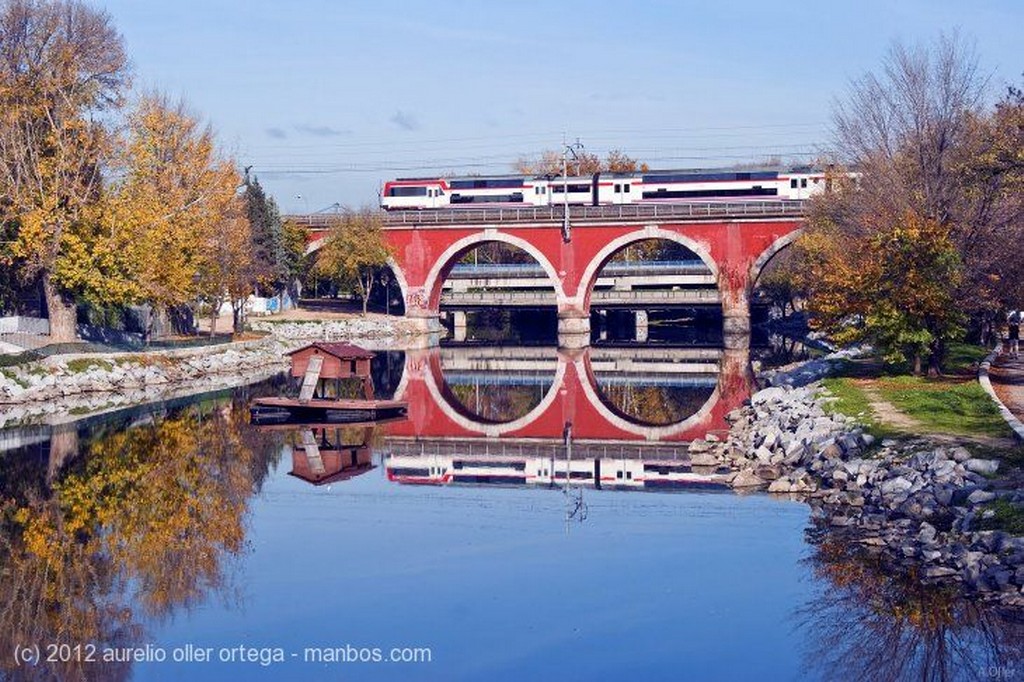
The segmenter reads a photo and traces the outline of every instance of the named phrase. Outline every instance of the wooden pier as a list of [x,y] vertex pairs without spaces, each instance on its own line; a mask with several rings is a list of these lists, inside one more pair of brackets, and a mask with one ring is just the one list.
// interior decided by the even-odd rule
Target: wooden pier
[[[359,422],[404,416],[408,406],[407,402],[375,399],[370,368],[373,353],[354,345],[344,343],[316,342],[288,353],[291,358],[291,376],[303,379],[298,397],[267,397],[254,400],[250,408],[253,423],[314,422],[338,423]],[[350,397],[343,395],[353,382],[359,383],[356,390],[362,397]]]

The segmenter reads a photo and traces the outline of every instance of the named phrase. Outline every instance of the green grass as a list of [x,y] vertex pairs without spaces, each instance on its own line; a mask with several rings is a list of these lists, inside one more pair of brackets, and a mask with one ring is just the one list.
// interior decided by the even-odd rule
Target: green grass
[[24,352],[13,354],[4,354],[0,355],[0,367],[8,367],[26,364],[40,360],[43,356],[33,351],[24,351]]
[[110,361],[98,359],[86,358],[78,358],[67,361],[67,370],[72,373],[80,373],[85,372],[95,367],[103,371],[109,372],[114,366]]
[[905,413],[933,430],[944,433],[970,435],[978,434],[1010,438],[1014,435],[999,413],[995,404],[976,381],[955,381],[930,379],[921,377],[903,376],[878,380],[877,387],[882,397]]
[[20,386],[25,389],[29,388],[30,384],[26,381],[22,379],[12,370],[4,368],[0,368],[0,373],[8,379],[13,381]]
[[899,434],[878,421],[865,393],[850,377],[834,377],[823,379],[823,385],[831,394],[836,399],[825,404],[826,411],[854,417],[872,435],[879,439],[892,437]]
[[827,404],[828,411],[832,413],[839,413],[861,419],[873,419],[873,413],[866,394],[848,378],[844,377],[825,378],[822,383],[835,399]]
[[975,374],[978,366],[990,352],[986,347],[957,342],[948,344],[944,365],[944,371],[951,374]]
[[981,519],[979,525],[982,530],[1001,530],[1017,536],[1024,535],[1024,508],[1004,499],[998,499],[984,505],[982,509],[994,511],[996,515],[987,519]]

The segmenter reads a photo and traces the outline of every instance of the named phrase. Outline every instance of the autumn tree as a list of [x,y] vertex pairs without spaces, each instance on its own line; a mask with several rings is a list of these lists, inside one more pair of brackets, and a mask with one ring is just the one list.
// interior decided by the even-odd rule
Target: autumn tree
[[783,318],[798,312],[798,301],[806,297],[806,292],[803,285],[804,278],[801,273],[802,264],[793,250],[788,249],[782,251],[769,261],[762,270],[756,282],[756,289],[779,313]]
[[319,273],[340,282],[354,284],[360,294],[364,315],[367,311],[370,296],[382,268],[386,267],[392,255],[391,248],[386,241],[380,214],[372,209],[365,208],[359,211],[350,211],[335,222],[319,255],[316,266]]
[[[142,97],[128,118],[128,129],[115,165],[115,178],[106,194],[103,216],[104,236],[90,272],[107,273],[95,283],[101,298],[117,296],[128,302],[152,305],[150,332],[169,309],[190,305],[200,294],[241,294],[243,279],[247,292],[255,278],[251,260],[246,255],[252,247],[247,219],[239,204],[240,177],[232,162],[217,155],[212,129],[201,124],[182,102],[171,102],[165,95],[151,94]],[[80,285],[89,290],[86,271]]]
[[981,105],[985,81],[979,76],[976,55],[960,38],[944,36],[931,47],[892,46],[880,74],[869,74],[853,82],[846,98],[836,102],[834,117],[836,145],[846,166],[857,170],[859,182],[837,183],[840,190],[815,197],[801,248],[811,258],[806,283],[811,293],[810,308],[818,325],[831,330],[839,340],[870,339],[890,358],[911,357],[918,362],[927,357],[930,371],[939,371],[946,341],[962,333],[964,315],[973,312],[980,295],[975,288],[989,267],[980,256],[993,242],[991,215],[978,210],[992,198],[988,187],[968,180],[963,168],[976,138],[973,122],[985,118]]
[[[219,209],[211,229],[207,232],[198,268],[197,293],[208,305],[211,317],[210,326],[210,336],[216,335],[216,322],[222,305],[226,300],[231,303],[234,333],[238,334],[244,331],[245,321],[245,304],[262,271],[254,256],[250,222],[246,214],[245,200],[241,197],[231,197]],[[239,179],[236,175],[227,185]]]
[[803,283],[810,292],[808,307],[816,326],[828,332],[839,343],[870,342],[891,362],[913,361],[915,374],[921,372],[923,360],[927,359],[935,370],[943,353],[943,343],[961,332],[962,315],[954,296],[962,275],[960,256],[947,227],[909,212],[890,224],[879,224],[859,235],[844,234],[839,226],[820,223],[800,243],[804,266]]
[[293,299],[298,299],[299,294],[296,289],[303,276],[309,269],[309,263],[311,259],[306,253],[307,243],[307,232],[305,228],[292,222],[284,222],[282,228],[282,238],[284,258],[283,263],[285,271],[288,290]]
[[[625,172],[647,171],[647,164],[638,162],[619,150],[612,150],[603,161],[597,155],[583,151],[571,154],[565,159],[568,175],[573,176],[591,175],[600,171]],[[563,152],[555,150],[545,150],[536,158],[524,156],[519,158],[513,166],[515,172],[524,175],[553,176],[561,176],[563,172]]]
[[973,117],[969,143],[961,153],[960,170],[964,196],[959,205],[963,224],[961,231],[969,266],[966,272],[965,288],[971,291],[972,313],[981,318],[982,324],[1001,318],[1005,310],[1024,308],[1024,179],[1024,90],[1011,86],[990,114]]
[[129,79],[128,64],[121,37],[106,13],[74,0],[8,0],[0,6],[0,224],[14,234],[4,267],[16,267],[24,280],[39,279],[45,295],[53,340],[75,339],[75,286],[62,277],[59,271],[88,248],[95,235],[95,205],[100,200],[103,162],[110,148],[110,135],[103,122],[105,113],[120,106]]

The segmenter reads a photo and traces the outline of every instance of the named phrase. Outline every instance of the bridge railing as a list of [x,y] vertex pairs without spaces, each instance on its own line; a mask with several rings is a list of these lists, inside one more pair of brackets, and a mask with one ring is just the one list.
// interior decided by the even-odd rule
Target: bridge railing
[[[630,204],[606,206],[569,206],[570,220],[583,221],[684,218],[691,219],[733,217],[798,217],[804,215],[805,201],[776,200],[772,201],[740,202],[697,202],[650,204]],[[391,226],[445,224],[471,224],[501,222],[551,222],[563,220],[564,206],[552,205],[545,207],[524,207],[432,210],[424,211],[396,211],[385,213],[384,224]]]
[[[570,221],[599,221],[665,219],[694,219],[778,217],[803,217],[807,202],[800,200],[766,200],[762,201],[719,201],[630,204],[603,206],[569,206]],[[541,207],[506,207],[392,211],[381,213],[386,227],[495,223],[557,222],[564,219],[564,205],[552,205]],[[325,228],[338,216],[319,214],[285,216],[288,220],[312,228]]]
[[[714,303],[720,302],[720,292],[716,289],[685,289],[671,290],[649,289],[618,290],[612,289],[601,289],[592,291],[591,298],[592,303],[616,304],[641,303]],[[538,305],[556,305],[556,296],[554,291],[533,290],[529,291],[517,291],[494,290],[481,292],[475,291],[471,292],[443,291],[441,298],[442,305],[499,305],[503,304]]]
[[[699,260],[675,261],[621,261],[609,262],[601,269],[601,277],[623,276],[690,274],[704,274],[710,272],[706,264]],[[457,263],[448,274],[448,279],[481,279],[494,277],[501,278],[546,277],[546,271],[540,266],[534,263],[484,263],[480,264]]]

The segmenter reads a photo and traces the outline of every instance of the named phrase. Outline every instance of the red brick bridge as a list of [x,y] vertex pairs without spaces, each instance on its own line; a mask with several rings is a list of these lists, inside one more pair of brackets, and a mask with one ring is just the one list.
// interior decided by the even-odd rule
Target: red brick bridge
[[[805,209],[803,201],[766,201],[762,202],[718,202],[586,207],[572,207],[567,228],[562,207],[471,209],[393,212],[384,215],[386,237],[395,252],[391,265],[402,291],[407,316],[423,320],[425,328],[438,327],[442,286],[449,271],[465,253],[487,242],[503,242],[528,252],[546,272],[555,291],[558,311],[560,346],[577,347],[589,344],[591,294],[600,269],[616,252],[636,242],[657,238],[679,243],[701,258],[714,275],[719,288],[726,338],[748,335],[750,326],[749,297],[762,269],[775,254],[793,242],[803,228]],[[289,216],[292,221],[309,226],[309,253],[320,247],[333,215]]]

